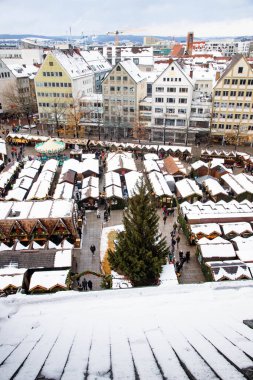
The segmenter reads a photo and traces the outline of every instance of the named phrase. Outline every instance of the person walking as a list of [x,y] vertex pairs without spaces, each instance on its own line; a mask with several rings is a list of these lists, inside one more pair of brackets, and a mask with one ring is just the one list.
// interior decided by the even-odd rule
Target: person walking
[[187,251],[186,254],[186,262],[188,263],[190,260],[190,251]]
[[180,238],[180,237],[178,234],[176,238],[177,248],[179,248]]
[[108,222],[108,215],[109,217],[108,212],[106,209],[104,212],[104,218],[105,222]]
[[87,285],[88,283],[86,279],[84,277],[82,283],[83,291],[87,291],[88,290]]
[[163,217],[164,225],[166,224],[167,216],[165,213]]
[[96,248],[94,244],[93,243],[90,247],[90,252],[91,250],[93,257],[95,254]]
[[107,208],[108,217],[110,217],[111,212],[111,208],[109,204]]
[[92,288],[93,285],[91,280],[89,280],[88,283],[88,287],[91,292]]

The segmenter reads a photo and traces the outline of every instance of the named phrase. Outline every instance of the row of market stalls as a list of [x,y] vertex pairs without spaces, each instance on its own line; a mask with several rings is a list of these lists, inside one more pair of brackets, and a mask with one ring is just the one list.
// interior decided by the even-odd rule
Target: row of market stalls
[[0,174],[0,193],[2,198],[6,195],[8,191],[11,187],[17,177],[20,167],[20,163],[18,162],[14,162],[16,163],[10,163],[6,165]]
[[218,202],[209,201],[205,203],[198,201],[194,203],[184,202],[180,205],[180,213],[188,230],[187,235],[191,244],[196,244],[198,258],[204,272],[208,274],[209,278],[216,281],[225,280],[247,279],[252,277],[251,270],[253,266],[253,203],[247,200],[238,203],[235,199],[229,202],[222,200]]

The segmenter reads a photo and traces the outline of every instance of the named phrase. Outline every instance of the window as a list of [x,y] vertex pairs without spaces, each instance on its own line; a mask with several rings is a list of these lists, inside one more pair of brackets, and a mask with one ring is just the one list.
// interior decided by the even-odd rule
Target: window
[[175,113],[175,109],[173,108],[166,108],[166,113],[174,114]]
[[114,76],[110,76],[110,80],[114,81]]
[[133,60],[134,64],[139,65],[139,58],[133,58]]
[[167,87],[167,92],[176,92],[176,87],[169,87],[168,89]]
[[242,119],[246,120],[247,118],[248,120],[248,114],[243,114],[242,117]]
[[175,98],[167,98],[167,103],[175,103]]
[[242,91],[238,91],[238,97],[243,97],[244,96],[244,92]]
[[239,74],[243,73],[243,67],[238,67],[238,72]]
[[221,95],[221,91],[215,91],[215,96],[220,96]]
[[164,121],[162,118],[155,118],[155,124],[158,125],[163,125]]
[[178,114],[186,114],[186,109],[182,108],[184,109],[178,109]]
[[248,80],[248,85],[253,85],[253,79],[249,79],[251,80]]
[[224,124],[219,124],[219,129],[224,129]]
[[177,126],[185,126],[185,120],[183,119],[178,119],[177,122]]
[[179,98],[179,103],[182,104],[186,104],[187,102],[187,98]]
[[116,69],[116,71],[121,71],[121,67],[118,65]]
[[230,94],[230,96],[234,96],[235,98],[236,94],[236,91],[231,91]]
[[229,85],[230,83],[230,79],[224,79],[224,85]]
[[174,67],[172,65],[171,70],[174,71]]
[[251,97],[252,95],[252,91],[247,91],[246,93],[246,97]]
[[232,85],[237,85],[238,84],[238,80],[236,79],[232,79]]
[[240,85],[245,85],[246,84],[246,80],[245,79],[241,79],[240,81]]
[[162,113],[163,112],[163,108],[155,108],[155,113]]
[[182,93],[188,93],[188,88],[179,88],[179,92]]
[[244,108],[250,108],[250,103],[245,103],[244,106]]
[[121,77],[119,76],[117,76],[116,79],[117,81],[121,81]]
[[62,77],[63,73],[61,72],[59,72],[59,76]]
[[127,76],[123,76],[123,81],[127,81],[128,79],[128,77]]
[[228,96],[229,91],[228,93],[228,91],[223,91],[222,95],[224,96]]
[[158,103],[163,103],[164,101],[164,99],[162,98],[155,98],[155,102]]
[[49,66],[53,66],[53,62],[50,61],[49,64]]
[[118,92],[121,91],[121,87],[116,87],[116,88]]
[[164,92],[164,87],[156,87],[156,92]]

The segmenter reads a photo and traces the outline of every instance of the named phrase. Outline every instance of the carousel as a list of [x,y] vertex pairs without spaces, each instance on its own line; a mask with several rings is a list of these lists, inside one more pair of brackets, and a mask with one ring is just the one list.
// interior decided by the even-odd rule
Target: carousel
[[45,142],[36,144],[35,149],[38,154],[39,159],[43,162],[45,162],[50,159],[54,159],[58,160],[61,166],[67,157],[62,153],[65,149],[65,144],[63,141],[59,141],[54,139],[51,139]]

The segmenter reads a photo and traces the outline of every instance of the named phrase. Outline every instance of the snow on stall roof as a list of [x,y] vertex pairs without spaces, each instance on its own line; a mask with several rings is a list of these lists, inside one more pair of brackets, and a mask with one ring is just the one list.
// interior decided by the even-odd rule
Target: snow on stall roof
[[57,251],[55,255],[54,262],[54,267],[71,267],[72,263],[72,251],[70,250],[60,250],[62,251]]
[[20,288],[22,286],[23,280],[23,274],[4,275],[2,275],[0,274],[0,291],[2,291],[6,289],[10,285],[16,288]]
[[245,189],[233,174],[228,173],[222,176],[221,175],[221,179],[233,190],[233,192],[237,194],[237,195],[245,193],[246,191]]
[[126,155],[122,154],[115,154],[114,156],[109,159],[109,157],[108,156],[107,163],[107,172],[121,169],[125,170],[124,169],[136,171],[137,170],[136,165],[134,159]]
[[187,178],[185,178],[181,180],[176,182],[176,186],[183,199],[194,195],[202,196],[203,194],[199,187],[198,186],[195,181]]
[[165,195],[170,196],[172,197],[173,195],[171,191],[162,174],[162,173],[153,171],[155,172],[148,173],[148,177],[154,191],[155,195],[159,197]]
[[62,249],[68,249],[68,250],[73,248],[74,246],[73,244],[68,241],[69,240],[64,239],[62,242]]
[[105,182],[105,187],[107,187],[113,185],[120,187],[121,187],[121,185],[120,174],[116,172],[111,171],[106,173],[105,174],[104,178]]
[[227,193],[223,187],[214,179],[208,178],[203,182],[204,186],[206,186],[211,195],[214,196],[218,194],[223,194],[227,195]]
[[9,191],[5,198],[7,200],[23,201],[27,193],[27,191],[28,190],[18,187],[14,189]]
[[[51,181],[49,182],[48,180],[44,180],[40,178],[33,184],[31,189],[27,197],[27,200],[31,200],[36,199],[40,200],[41,199],[45,199],[48,195],[51,188]],[[46,173],[48,172],[45,172],[42,174]]]
[[71,217],[73,213],[74,203],[74,201],[72,200],[68,200],[60,199],[52,202],[52,207],[50,211],[50,217],[54,218],[63,217]]
[[5,140],[1,139],[0,140],[0,154],[5,155],[7,155],[6,145]]
[[41,164],[42,163],[38,160],[31,160],[30,162],[30,160],[26,162],[24,166],[24,170],[25,169],[31,168],[30,167],[38,170],[40,168]]
[[29,247],[24,245],[19,241],[18,241],[15,246],[15,250],[17,251],[22,250],[28,250]]
[[34,272],[32,275],[30,282],[29,291],[31,291],[38,286],[39,286],[47,290],[49,290],[57,285],[64,287],[62,288],[66,288],[66,279],[68,274],[68,270],[54,270],[52,271],[44,271]]
[[155,171],[159,172],[161,171],[156,161],[148,159],[147,159],[143,161],[144,168],[146,173],[151,173],[149,172]]
[[32,207],[29,214],[28,218],[30,219],[34,219],[45,218],[49,217],[51,209],[53,205],[53,201],[51,200],[47,200],[45,201],[36,201],[30,203],[32,203]]
[[241,173],[234,176],[235,179],[245,190],[246,191],[252,194],[253,194],[253,183],[250,176],[244,173]]
[[215,223],[210,223],[206,224],[194,224],[190,225],[190,226],[192,233],[196,234],[201,233],[206,234],[204,235],[209,235],[214,232],[219,234],[221,235],[222,233],[219,224]]
[[91,171],[97,174],[99,174],[99,160],[95,159],[87,159],[82,162],[79,162],[78,171],[78,173],[85,173],[87,171]]
[[89,159],[95,159],[95,153],[84,153],[86,154],[82,154],[82,160]]
[[144,155],[144,159],[147,160],[159,160],[159,158],[157,154],[155,153],[148,153]]
[[99,188],[99,179],[98,177],[90,176],[85,178],[82,181],[82,188],[91,187]]
[[33,179],[28,177],[21,177],[23,178],[18,178],[13,186],[13,189],[19,188],[19,187],[26,190],[29,190],[32,185],[33,181]]
[[208,164],[200,160],[197,161],[191,164],[192,169],[194,170],[198,170],[199,168],[204,166],[204,167],[208,168]]
[[63,174],[67,172],[68,170],[72,170],[76,172],[78,172],[79,165],[79,161],[75,159],[71,158],[68,160],[64,161],[62,168],[61,174],[62,173]]
[[3,354],[0,370],[0,378],[35,379],[41,370],[41,377],[48,379],[58,379],[109,378],[109,372],[114,379],[135,379],[137,372],[139,380],[158,379],[188,380],[190,376],[195,379],[208,380],[213,379],[242,380],[252,367],[251,348],[253,337],[252,330],[243,324],[243,320],[252,319],[253,309],[251,300],[253,296],[252,281],[240,281],[228,283],[210,283],[194,285],[172,285],[168,288],[159,287],[139,288],[98,292],[60,292],[55,294],[34,296],[18,295],[0,299],[1,322],[5,324],[0,335]]
[[10,247],[4,244],[5,243],[0,243],[0,251],[8,251],[13,250],[13,246]]
[[198,245],[200,246],[201,253],[203,258],[208,259],[215,257],[226,258],[231,258],[236,257],[236,255],[232,243],[220,237],[211,240],[204,238],[200,239],[197,244]]
[[99,197],[99,189],[98,187],[88,186],[81,190],[81,198],[82,200],[90,198],[98,199]]
[[218,281],[226,279],[229,280],[240,280],[242,276],[245,278],[252,279],[252,277],[248,268],[246,264],[243,262],[239,260],[228,260],[224,261],[217,261],[207,262],[205,265],[209,267],[211,271],[215,281]]
[[73,195],[74,187],[75,186],[69,183],[65,182],[64,183],[58,184],[57,184],[53,197],[55,199],[72,199]]
[[26,177],[34,178],[37,175],[38,171],[37,169],[30,167],[31,168],[24,169],[23,168],[19,174],[19,178]]
[[43,245],[38,244],[36,241],[33,241],[32,245],[32,249],[36,250],[40,249],[44,249],[45,248],[45,244]]
[[144,177],[143,174],[135,171],[131,171],[131,172],[125,174],[125,178],[127,190],[129,198],[130,198],[133,196],[136,189],[136,185],[139,183],[139,185]]
[[123,199],[123,195],[121,187],[115,186],[116,185],[113,185],[106,187],[105,191],[106,197],[107,198],[109,199],[110,198],[116,197],[117,198]]
[[42,172],[49,171],[55,173],[57,170],[59,164],[58,160],[54,159],[51,159],[47,161],[46,162],[43,167]]
[[230,234],[228,233],[234,232],[238,234],[239,235],[245,232],[253,232],[250,223],[244,222],[238,222],[236,223],[221,223],[220,226],[221,226],[223,230],[225,235]]
[[241,260],[244,262],[253,262],[253,248],[252,250],[253,244],[253,236],[252,236],[248,238],[243,238],[239,236],[231,240],[236,243],[236,253],[240,260]]

